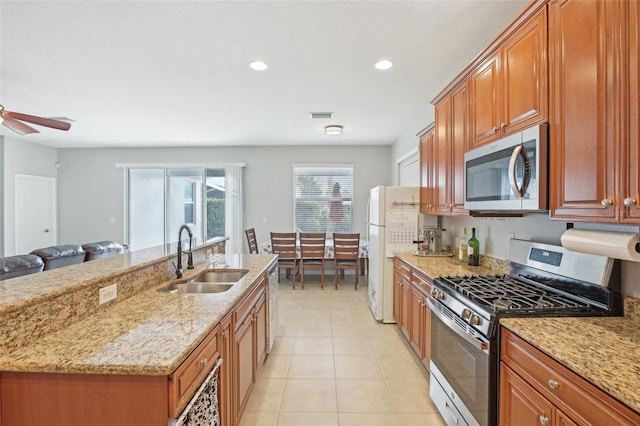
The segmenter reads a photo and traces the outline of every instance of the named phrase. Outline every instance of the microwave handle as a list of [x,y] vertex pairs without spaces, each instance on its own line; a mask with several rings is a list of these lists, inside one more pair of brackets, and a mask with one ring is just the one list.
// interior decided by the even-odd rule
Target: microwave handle
[[[519,198],[523,198],[530,180],[530,176],[527,157],[522,144],[519,144],[514,150],[510,158],[508,172],[509,180],[512,191]],[[519,187],[516,181],[516,169],[518,157],[521,157],[525,168],[522,185],[523,186]]]

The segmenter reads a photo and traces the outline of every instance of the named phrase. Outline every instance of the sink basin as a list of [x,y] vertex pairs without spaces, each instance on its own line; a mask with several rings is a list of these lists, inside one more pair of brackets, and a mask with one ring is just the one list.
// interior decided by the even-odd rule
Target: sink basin
[[186,283],[174,284],[158,289],[158,291],[168,293],[221,293],[226,291],[233,287],[234,284],[230,283],[207,283],[185,282]]
[[158,289],[159,292],[172,293],[221,293],[229,290],[236,283],[248,273],[248,270],[222,270],[206,269],[194,277],[187,280],[180,280],[169,285]]
[[238,281],[247,274],[248,271],[244,270],[205,270],[199,274],[195,277],[187,281],[189,282],[200,283],[234,283]]

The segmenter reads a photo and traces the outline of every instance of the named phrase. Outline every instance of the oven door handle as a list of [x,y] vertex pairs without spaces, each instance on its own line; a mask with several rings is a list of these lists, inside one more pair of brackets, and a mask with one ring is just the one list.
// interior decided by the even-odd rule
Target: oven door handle
[[438,302],[434,301],[431,296],[427,297],[427,302],[432,313],[446,325],[450,329],[466,341],[471,344],[477,349],[489,355],[489,341],[482,341],[475,338],[461,330],[459,328],[456,323],[439,312]]

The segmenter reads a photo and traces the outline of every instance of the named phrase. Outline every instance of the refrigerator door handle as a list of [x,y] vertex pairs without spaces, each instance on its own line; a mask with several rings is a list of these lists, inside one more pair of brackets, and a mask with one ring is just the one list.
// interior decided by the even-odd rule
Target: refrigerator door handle
[[369,233],[370,217],[371,197],[368,198],[366,213],[366,229],[365,238],[367,242],[369,241],[370,237]]

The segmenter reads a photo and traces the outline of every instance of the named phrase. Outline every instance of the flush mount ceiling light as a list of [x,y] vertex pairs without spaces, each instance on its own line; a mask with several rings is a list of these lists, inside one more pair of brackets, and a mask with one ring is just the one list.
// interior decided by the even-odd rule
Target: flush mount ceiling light
[[374,66],[376,69],[381,70],[385,70],[389,69],[393,66],[393,62],[389,60],[379,60]]
[[249,64],[249,67],[254,70],[259,71],[263,71],[267,69],[269,67],[268,66],[265,62],[259,61],[254,61]]
[[339,125],[327,125],[329,126],[325,126],[325,134],[330,135],[341,135],[343,131],[343,126]]

